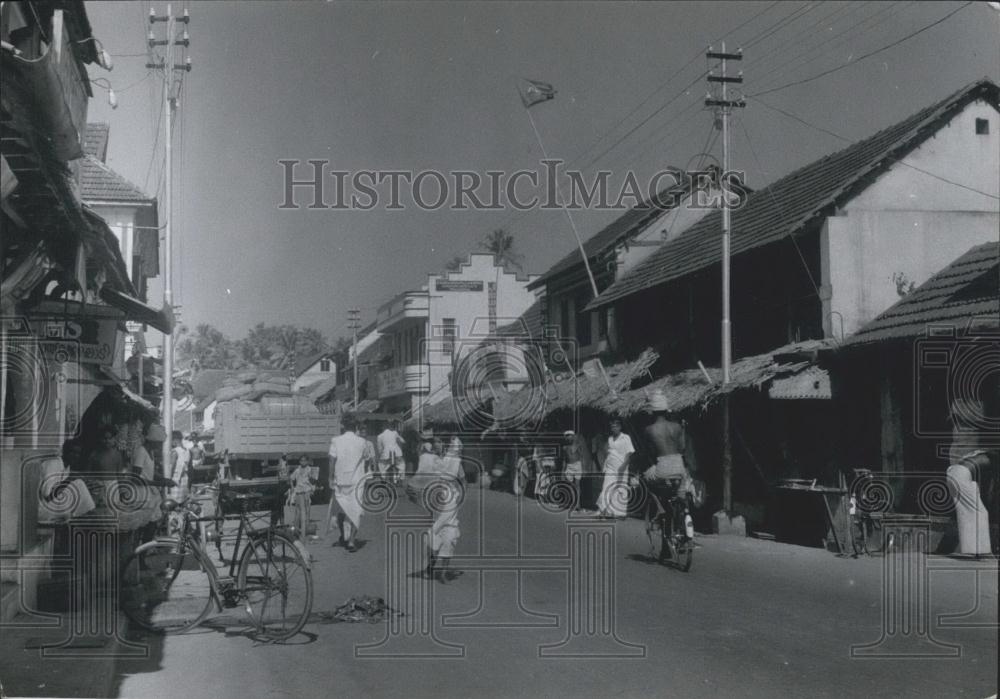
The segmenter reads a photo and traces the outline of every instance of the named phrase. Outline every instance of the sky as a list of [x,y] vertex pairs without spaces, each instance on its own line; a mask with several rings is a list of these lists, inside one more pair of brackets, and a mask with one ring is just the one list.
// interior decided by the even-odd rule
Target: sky
[[[192,71],[183,74],[172,140],[174,298],[185,326],[208,323],[237,338],[258,322],[316,327],[330,339],[348,335],[347,310],[358,307],[364,324],[375,320],[378,306],[403,290],[417,288],[454,256],[473,252],[489,230],[504,226],[513,234],[529,273],[541,273],[575,247],[572,229],[562,211],[423,211],[411,205],[401,210],[280,210],[284,193],[282,159],[326,159],[335,170],[540,170],[541,149],[515,88],[518,78],[542,80],[557,88],[555,99],[532,107],[531,115],[547,155],[579,166],[600,155],[584,172],[606,169],[617,184],[632,170],[642,182],[661,167],[688,167],[708,145],[721,158],[721,139],[712,140],[713,114],[703,107],[706,46],[743,47],[743,91],[750,95],[840,67],[828,76],[766,94],[761,99],[819,128],[810,128],[751,99],[734,117],[730,157],[733,168],[746,171],[749,185],[756,188],[847,144],[819,129],[853,140],[865,137],[984,76],[1000,82],[1000,11],[985,3],[972,3],[947,20],[868,59],[858,58],[888,45],[962,7],[960,2],[711,2],[619,3],[395,2],[306,2],[174,2],[173,10],[189,9]],[[95,86],[88,119],[111,123],[108,164],[143,189],[162,198],[165,181],[161,74],[146,69],[150,6],[163,15],[165,2],[87,2],[93,32],[115,59],[111,73],[90,65],[91,77],[109,79],[119,104],[111,110],[104,90]],[[579,211],[573,217],[585,239],[621,212]],[[150,302],[160,305],[163,277],[151,283]]]

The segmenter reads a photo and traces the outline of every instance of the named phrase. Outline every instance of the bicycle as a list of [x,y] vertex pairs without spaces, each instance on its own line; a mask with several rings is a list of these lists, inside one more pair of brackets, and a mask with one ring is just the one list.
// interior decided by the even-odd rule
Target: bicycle
[[198,525],[202,522],[220,523],[224,516],[201,517],[201,506],[189,499],[183,502],[165,501],[164,511],[180,513],[180,529],[177,535],[158,539],[139,546],[123,563],[120,581],[121,607],[127,618],[147,631],[170,634],[183,633],[201,624],[215,607],[217,612],[243,605],[254,626],[256,637],[272,642],[288,639],[301,631],[311,612],[313,589],[311,572],[294,539],[273,523],[265,528],[254,529],[250,516],[259,493],[246,495],[230,495],[230,501],[242,501],[235,544],[227,575],[220,575],[204,546]]
[[664,565],[670,563],[683,572],[689,572],[693,561],[694,533],[691,512],[693,508],[693,500],[690,493],[679,494],[682,478],[671,478],[668,484],[659,484],[647,481],[651,497],[647,512],[647,533],[655,554],[654,532],[659,532],[660,540],[659,562]]
[[863,554],[869,556],[880,555],[893,550],[895,543],[893,534],[883,534],[882,512],[869,509],[873,495],[878,495],[879,491],[873,489],[874,477],[870,469],[853,469],[854,478],[847,507],[850,524],[850,534],[854,559]]

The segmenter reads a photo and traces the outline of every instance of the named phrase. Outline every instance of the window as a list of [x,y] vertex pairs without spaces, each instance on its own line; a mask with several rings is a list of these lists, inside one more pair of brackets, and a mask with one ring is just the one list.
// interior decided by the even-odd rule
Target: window
[[322,359],[320,362],[320,372],[331,372],[331,361],[328,359]]
[[977,135],[989,135],[989,120],[985,118],[977,118],[975,121],[975,131]]
[[598,339],[606,339],[608,336],[608,329],[609,325],[608,320],[608,308],[603,308],[598,311],[598,318],[599,322],[598,329]]
[[442,336],[443,340],[442,347],[442,351],[446,354],[453,356],[455,348],[456,328],[456,322],[454,318],[442,318]]

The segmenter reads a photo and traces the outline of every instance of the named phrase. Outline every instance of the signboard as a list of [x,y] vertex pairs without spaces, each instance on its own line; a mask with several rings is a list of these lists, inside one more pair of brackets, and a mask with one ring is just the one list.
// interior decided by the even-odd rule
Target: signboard
[[379,387],[377,396],[381,397],[405,392],[406,366],[400,366],[385,370],[379,373],[378,378]]
[[436,280],[436,290],[440,292],[443,291],[455,291],[482,292],[484,288],[484,283],[480,281],[446,280]]
[[67,357],[86,364],[110,365],[114,363],[118,340],[117,335],[118,320],[104,318],[78,317],[64,318],[32,318],[30,322],[31,328],[46,359],[53,361],[67,361]]
[[143,323],[135,321],[129,321],[125,322],[127,332],[132,333],[136,333],[143,332],[144,328]]

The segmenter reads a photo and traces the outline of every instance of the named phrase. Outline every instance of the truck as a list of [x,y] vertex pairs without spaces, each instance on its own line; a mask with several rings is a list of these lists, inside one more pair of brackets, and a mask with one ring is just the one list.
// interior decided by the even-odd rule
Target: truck
[[[340,434],[340,415],[320,413],[310,401],[296,396],[265,396],[259,401],[234,400],[218,403],[215,410],[214,452],[217,457],[212,461],[221,462],[226,466],[230,478],[254,479],[286,475],[280,473],[283,457],[287,455],[294,469],[294,460],[308,455],[318,471],[317,487],[314,502],[326,502],[329,496],[327,485],[329,466],[328,453],[331,439]],[[211,467],[217,474],[218,465]]]

